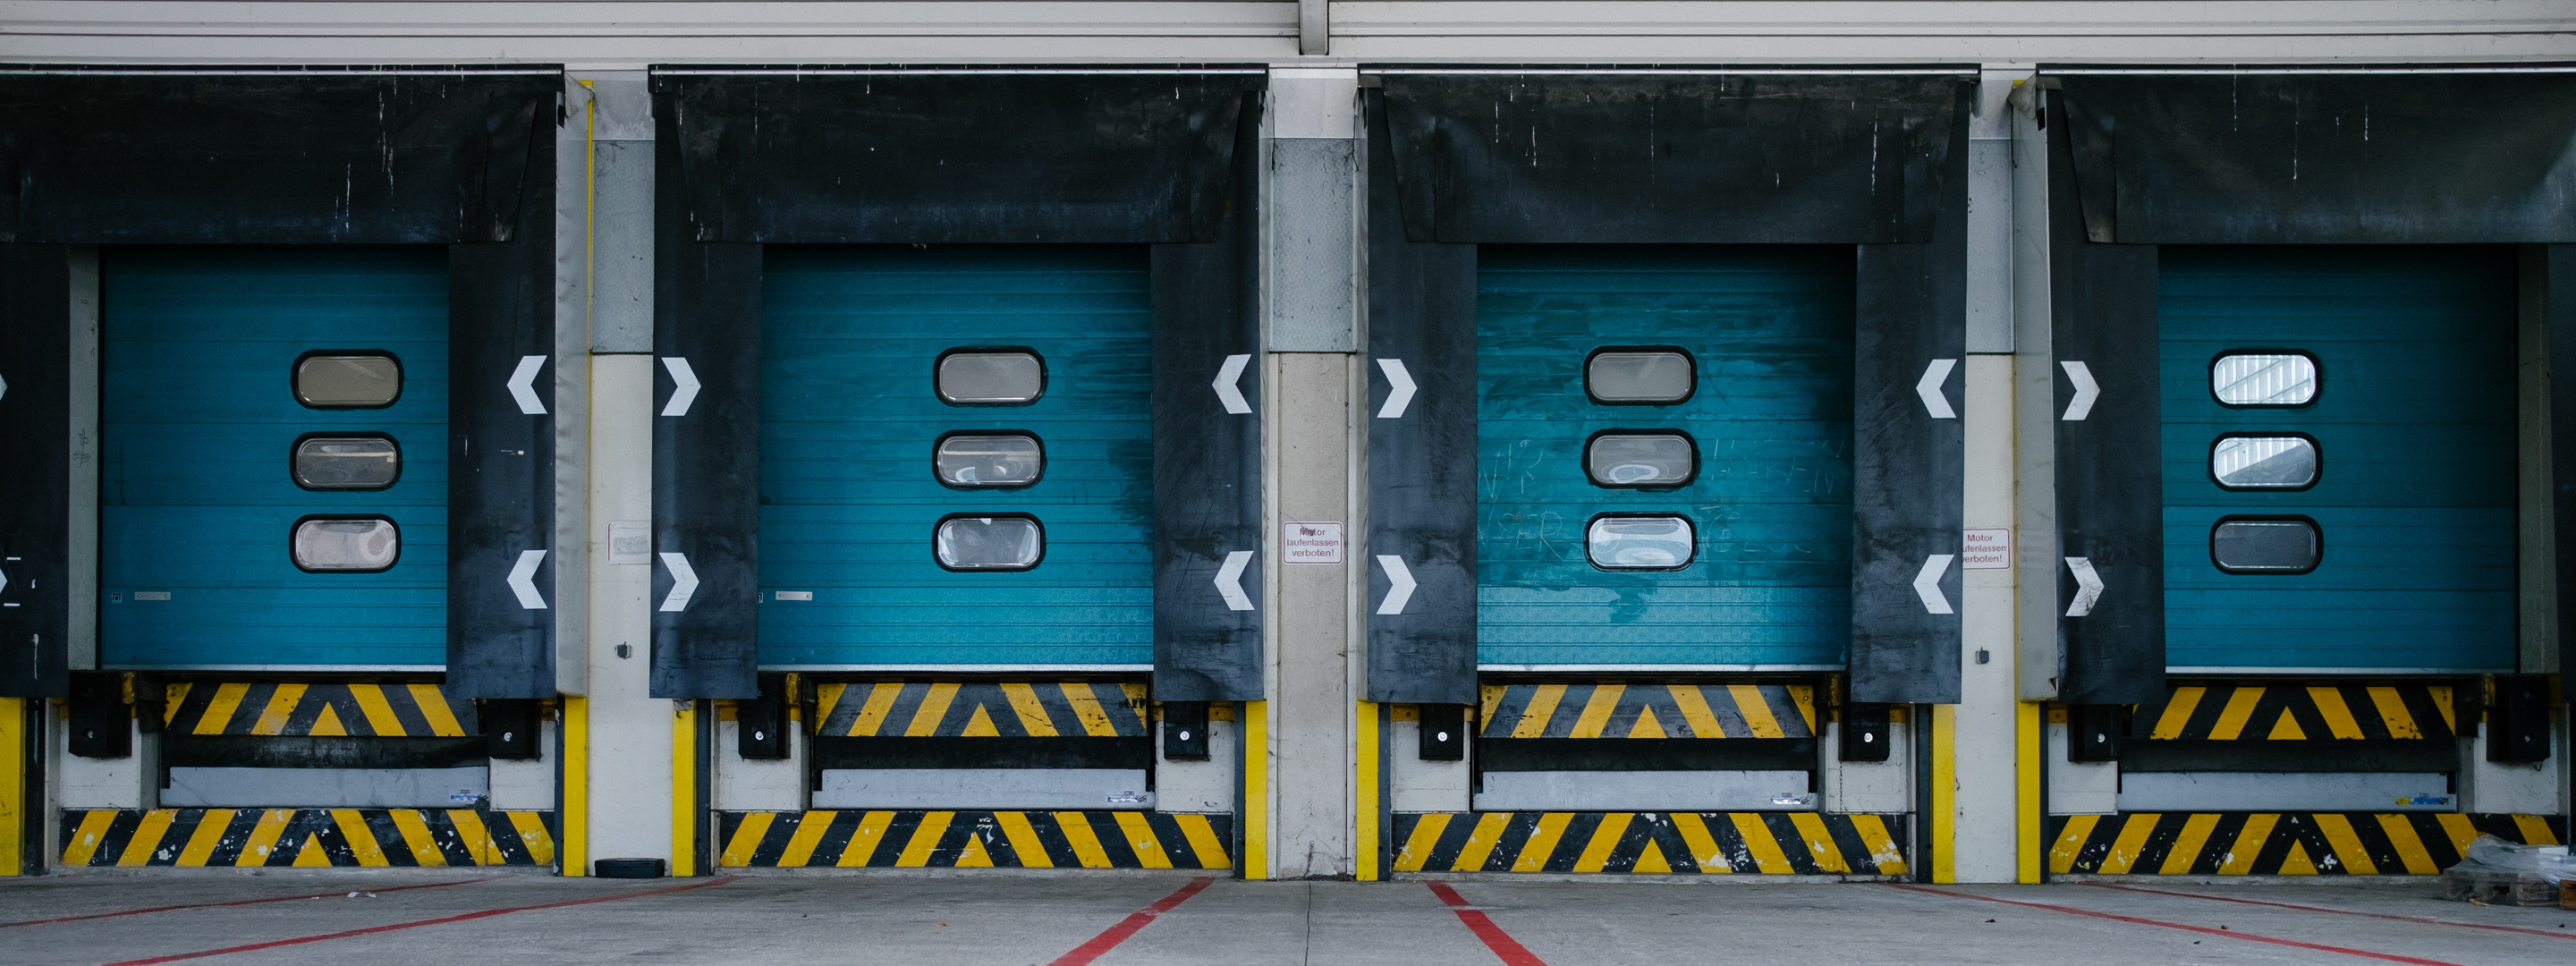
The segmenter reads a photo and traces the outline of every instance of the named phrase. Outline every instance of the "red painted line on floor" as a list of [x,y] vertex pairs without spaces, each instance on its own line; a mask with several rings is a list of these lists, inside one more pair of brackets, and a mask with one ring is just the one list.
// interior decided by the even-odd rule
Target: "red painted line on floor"
[[2080,883],[2085,885],[2124,891],[2174,896],[2222,902],[2430,924],[2525,934],[2565,940],[2576,941],[2576,932],[2543,930],[2520,927],[2464,922],[2398,914],[2378,913],[2191,893],[2105,883]]
[[1464,898],[1445,882],[1429,881],[1427,885],[1488,948],[1508,966],[1547,966],[1544,962],[1512,938],[1483,912],[1470,906]]
[[2462,966],[2455,963],[2277,938],[2231,930],[2216,929],[2050,904],[2019,901],[1892,883],[1888,883],[1893,887],[1909,891],[2060,912],[2070,914],[2174,929],[2215,936],[2424,966]]
[[487,918],[513,913],[584,905],[682,892],[710,887],[733,881],[738,877],[728,876],[700,883],[582,899],[484,910],[442,917],[229,947],[109,963],[104,966],[144,966],[247,952]]
[[[336,891],[327,893],[207,903],[184,904],[14,922],[0,923],[0,929],[47,924],[92,920],[187,909],[231,907],[300,900],[335,898],[343,897],[347,891]],[[377,893],[433,888],[487,881],[497,877],[476,878],[405,886],[364,888],[355,891]]]
[[1197,877],[1173,893],[1135,913],[1131,914],[1090,940],[1051,962],[1050,966],[1085,966],[1100,957],[1149,924],[1160,914],[1171,910],[1212,884],[1213,877]]

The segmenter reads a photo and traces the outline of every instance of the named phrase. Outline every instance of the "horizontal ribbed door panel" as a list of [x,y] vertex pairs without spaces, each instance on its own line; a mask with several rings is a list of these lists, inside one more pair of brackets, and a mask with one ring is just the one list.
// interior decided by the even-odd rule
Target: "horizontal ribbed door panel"
[[[445,664],[449,285],[447,251],[443,246],[111,248],[103,250],[103,366],[100,624],[102,662],[110,667],[437,668]],[[386,433],[400,444],[399,481],[382,491],[307,491],[292,481],[288,456],[299,435],[327,431]],[[297,402],[290,383],[297,358],[312,350],[374,350],[394,353],[404,373],[398,401],[381,409],[313,409]],[[289,547],[290,530],[304,515],[390,516],[400,531],[400,559],[382,573],[307,573],[294,566]]]
[[[2510,670],[2516,647],[2515,266],[2509,249],[2457,247],[2264,248],[2167,246],[2160,250],[2159,306],[2168,663],[2174,669]],[[2212,561],[2211,528],[2228,515],[2307,516],[2323,536],[2323,556],[2313,573],[2223,574]],[[2322,465],[2314,487],[2299,491],[2222,491],[2211,477],[2211,444],[2224,433],[2303,433],[2316,438]],[[2229,407],[2218,404],[2211,388],[2211,363],[2219,354],[2247,350],[2299,350],[2315,355],[2320,375],[2314,403],[2300,407]]]
[[[770,247],[764,255],[761,418],[760,659],[764,667],[1007,666],[1148,667],[1152,659],[1150,297],[1145,246],[960,246],[921,248],[890,246]],[[952,490],[933,477],[933,447],[944,432],[1025,430],[1043,441],[1046,468],[1038,484],[1020,489]],[[1018,406],[948,406],[934,393],[934,367],[943,351],[975,347],[1026,347],[1045,360],[1046,390],[1035,403]],[[1018,572],[952,572],[933,560],[933,530],[945,515],[1030,514],[1043,524],[1044,557],[1034,569]]]
[[[1823,246],[1483,246],[1478,254],[1478,662],[1487,668],[1669,665],[1792,668],[1838,667],[1844,660],[1851,625],[1854,264],[1850,248]],[[1611,429],[1682,429],[1696,440],[1701,468],[1692,483],[1669,490],[1606,489],[1589,482],[1583,448],[1593,433]],[[1608,346],[1679,346],[1696,358],[1697,388],[1690,400],[1672,406],[1611,406],[1592,403],[1583,384],[1587,355]],[[1585,552],[1585,525],[1598,513],[1660,511],[1686,515],[1696,528],[1696,559],[1678,572],[1609,572],[1592,567]]]

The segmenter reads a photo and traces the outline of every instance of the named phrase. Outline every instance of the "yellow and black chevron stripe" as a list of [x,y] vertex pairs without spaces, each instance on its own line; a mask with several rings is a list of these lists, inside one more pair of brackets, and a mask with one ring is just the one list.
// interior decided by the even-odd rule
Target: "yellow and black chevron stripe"
[[1062,868],[1231,869],[1232,816],[1221,814],[1186,814],[1125,811],[810,811],[806,812],[726,812],[720,814],[721,865],[729,867]]
[[2564,840],[2565,818],[2556,816],[2428,813],[2145,813],[2051,817],[2049,871],[2062,874],[2272,875],[2433,874],[2460,861],[2470,841],[2483,833],[2526,844],[2556,844]]
[[195,682],[168,684],[163,726],[170,732],[195,735],[439,737],[462,737],[476,732],[473,700],[449,698],[436,683],[353,684],[278,682]]
[[66,810],[62,816],[63,866],[302,867],[551,866],[555,859],[553,812],[495,812],[476,809],[128,809]]
[[2164,702],[2138,706],[2134,720],[2138,736],[2154,740],[2268,740],[2393,739],[2453,740],[2456,728],[2452,686],[2427,684],[2355,685],[2324,686],[2198,685],[2176,687]]
[[1146,687],[1143,683],[1075,682],[877,682],[817,685],[817,735],[828,737],[1146,737]]
[[1396,814],[1393,840],[1402,844],[1392,866],[1399,872],[1480,872],[1679,874],[1777,874],[1902,875],[1906,870],[1903,817],[1856,814],[1739,812],[1723,813],[1488,812]]
[[1482,687],[1483,738],[1804,738],[1816,735],[1815,687],[1787,684],[1598,684],[1490,684]]

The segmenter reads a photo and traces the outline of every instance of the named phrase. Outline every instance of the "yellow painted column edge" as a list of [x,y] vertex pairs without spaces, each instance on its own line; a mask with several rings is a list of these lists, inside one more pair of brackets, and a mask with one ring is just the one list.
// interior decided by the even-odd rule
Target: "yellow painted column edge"
[[1380,766],[1379,707],[1375,702],[1362,701],[1357,703],[1354,732],[1356,743],[1355,825],[1356,879],[1360,881],[1377,881],[1380,877],[1379,861],[1380,805],[1378,790]]
[[2036,885],[2042,881],[2042,859],[2045,849],[2042,775],[2043,765],[2043,706],[2036,702],[2019,702],[2016,711],[2016,752],[2017,882]]
[[684,704],[675,704],[672,738],[672,844],[671,876],[676,877],[696,876],[694,865],[696,835],[697,735],[697,701],[689,701]]
[[587,852],[588,786],[588,722],[586,697],[566,695],[561,698],[562,783],[559,822],[561,869],[565,876],[587,876],[589,872]]
[[1951,883],[1955,882],[1956,776],[1955,747],[1955,705],[1932,705],[1931,723],[1931,801],[1928,805],[1930,828],[1928,847],[1932,855],[1932,875],[1934,883]]
[[44,706],[42,699],[0,698],[0,876],[17,876],[22,874],[29,844],[26,840],[29,813],[40,806],[26,800],[28,789],[28,706],[31,699],[39,709]]
[[1267,880],[1268,791],[1267,770],[1269,755],[1265,701],[1248,701],[1243,703],[1244,731],[1242,814],[1242,876],[1250,880]]

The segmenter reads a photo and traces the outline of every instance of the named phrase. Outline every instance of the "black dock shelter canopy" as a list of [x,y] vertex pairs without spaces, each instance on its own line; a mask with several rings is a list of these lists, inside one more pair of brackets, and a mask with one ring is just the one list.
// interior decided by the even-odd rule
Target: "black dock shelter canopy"
[[[0,550],[6,550],[10,608],[0,609],[0,697],[67,694],[68,620],[77,603],[68,599],[69,322],[71,245],[435,244],[449,247],[451,362],[447,693],[460,697],[531,698],[555,695],[552,613],[525,607],[505,581],[524,551],[551,547],[554,493],[552,416],[525,411],[505,385],[525,357],[553,355],[554,127],[560,122],[558,66],[154,70],[33,66],[0,70],[0,171],[16,189],[0,201],[0,452]],[[543,410],[553,410],[551,377],[532,384]],[[552,587],[551,558],[533,574],[538,587]]]
[[[1375,421],[1370,438],[1370,547],[1406,557],[1419,588],[1404,613],[1369,618],[1369,697],[1384,702],[1476,704],[1476,248],[1477,243],[1846,244],[1857,248],[1853,618],[1849,660],[1852,700],[1871,703],[1945,703],[1960,697],[1958,616],[1931,612],[1913,585],[1930,555],[1959,553],[1963,458],[1960,420],[1934,416],[1915,389],[1930,365],[1964,355],[1967,124],[1976,81],[1972,69],[1532,69],[1509,71],[1393,66],[1365,68],[1383,81],[1365,96],[1370,132],[1370,354],[1420,359],[1414,419]],[[1940,578],[1941,593],[1958,600],[1957,568]],[[1388,592],[1388,577],[1373,572],[1372,600]]]
[[[2073,704],[2133,704],[2165,698],[2164,545],[2159,439],[2157,278],[2159,245],[2516,244],[2534,246],[2524,264],[2542,266],[2552,366],[2576,373],[2576,99],[2576,67],[2448,68],[2092,68],[2042,67],[2043,113],[2049,158],[2054,358],[2084,362],[2100,393],[2085,419],[2056,421],[2057,510],[2063,556],[2088,559],[2104,589],[2086,614],[2060,618],[2065,650],[2061,699]],[[2576,414],[2576,379],[2552,384],[2560,596],[2576,585]],[[2576,641],[2576,612],[2560,607],[2560,647]],[[2055,407],[2063,413],[2077,389],[2061,371]],[[2061,567],[2061,601],[2075,598],[2076,579]]]
[[[1255,243],[1258,115],[1266,73],[1258,67],[1104,68],[665,68],[653,75],[657,152],[657,354],[685,359],[702,387],[685,414],[655,421],[655,551],[684,554],[701,584],[684,610],[655,612],[651,694],[672,699],[756,695],[762,246],[777,244],[1125,243],[1151,245],[1153,416],[1154,694],[1159,701],[1260,700],[1260,612],[1231,610],[1213,588],[1228,549],[1261,546],[1258,418],[1212,409],[1207,384],[1228,356],[1259,353]],[[654,600],[666,599],[674,577],[657,566]],[[1256,373],[1246,370],[1241,392],[1258,399]],[[1257,562],[1239,583],[1261,586]]]

